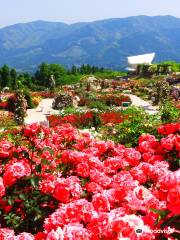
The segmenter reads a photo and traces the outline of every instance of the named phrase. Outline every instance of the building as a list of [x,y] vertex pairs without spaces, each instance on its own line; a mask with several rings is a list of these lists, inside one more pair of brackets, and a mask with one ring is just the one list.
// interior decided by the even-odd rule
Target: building
[[149,65],[151,64],[155,57],[155,53],[148,53],[150,54],[145,54],[141,55],[133,56],[128,57],[128,66],[127,70],[131,72],[133,72],[137,70],[138,65],[143,64]]

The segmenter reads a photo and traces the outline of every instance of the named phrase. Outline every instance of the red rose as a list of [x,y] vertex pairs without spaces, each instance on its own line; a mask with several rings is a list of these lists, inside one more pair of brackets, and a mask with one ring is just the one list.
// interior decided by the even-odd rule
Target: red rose
[[86,163],[80,163],[77,165],[76,172],[77,170],[77,175],[85,178],[89,176],[90,172],[90,169],[88,164]]
[[70,200],[70,192],[68,188],[64,184],[60,184],[58,185],[57,185],[55,189],[54,196],[55,198],[63,203],[68,203]]
[[93,196],[92,203],[96,211],[97,210],[99,212],[108,212],[110,209],[110,204],[107,197],[101,194],[97,194]]

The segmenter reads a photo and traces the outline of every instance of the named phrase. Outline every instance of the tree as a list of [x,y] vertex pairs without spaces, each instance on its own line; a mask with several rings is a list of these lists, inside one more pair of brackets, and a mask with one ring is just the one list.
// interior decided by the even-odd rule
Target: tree
[[[63,80],[64,77],[67,73],[66,69],[63,66],[59,64],[49,64],[49,74],[50,72],[49,80],[52,75],[53,75],[55,82],[58,85],[60,85]],[[50,83],[51,82],[48,82],[48,86]]]
[[32,76],[28,73],[24,73],[23,75],[24,81],[24,85],[28,87],[29,88],[31,88],[33,81],[33,80]]
[[1,69],[0,74],[1,74],[1,78],[0,79],[1,79],[0,86],[3,88],[7,86],[10,86],[11,84],[10,70],[8,66],[8,65],[5,64]]
[[71,69],[71,74],[72,74],[76,75],[77,73],[77,68],[74,64]]
[[39,65],[38,69],[35,74],[35,76],[37,80],[39,83],[40,84],[46,86],[48,85],[48,81],[50,76],[49,67],[47,63],[41,63],[43,64]]
[[148,72],[150,65],[144,64],[142,66],[142,76],[144,77],[148,77]]
[[16,89],[17,81],[16,83],[17,79],[17,75],[18,77],[16,70],[15,69],[11,69],[10,71],[11,83],[11,87],[12,89]]
[[45,87],[50,87],[51,83],[50,79],[53,74],[55,81],[57,85],[60,84],[63,79],[63,78],[67,73],[66,69],[62,66],[58,64],[52,64],[42,63],[38,68],[38,69],[35,75],[38,82],[42,85],[47,86]]

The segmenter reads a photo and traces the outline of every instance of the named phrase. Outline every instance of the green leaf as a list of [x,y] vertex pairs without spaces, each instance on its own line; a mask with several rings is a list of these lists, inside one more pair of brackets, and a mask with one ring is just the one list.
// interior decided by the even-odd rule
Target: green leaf
[[158,214],[163,217],[165,217],[171,212],[168,210],[160,210],[152,208],[150,208],[150,212],[151,211],[157,214]]
[[20,194],[19,197],[20,199],[25,200],[26,198],[25,194]]
[[172,224],[177,227],[179,227],[180,225],[180,224],[178,224],[180,219],[180,215],[176,215],[170,218],[161,225],[162,228],[164,228],[164,227]]
[[22,155],[23,154],[25,158],[29,159],[29,153],[26,151],[22,151]]
[[39,177],[34,177],[30,179],[31,186],[32,185],[35,189],[38,185],[39,181]]
[[164,219],[170,212],[169,210],[161,210],[150,208],[150,212],[151,211],[154,213],[158,214],[158,218],[156,219],[155,224],[156,226],[158,224],[160,220]]
[[40,163],[39,165],[36,165],[35,169],[37,172],[41,172],[42,168]]
[[49,161],[45,159],[41,159],[41,163],[45,165],[50,165],[50,162]]
[[8,199],[8,204],[12,206],[13,206],[14,202],[15,201],[11,198]]
[[44,150],[42,151],[48,151],[52,154],[50,155],[54,154],[54,152],[50,147],[46,147],[42,149]]

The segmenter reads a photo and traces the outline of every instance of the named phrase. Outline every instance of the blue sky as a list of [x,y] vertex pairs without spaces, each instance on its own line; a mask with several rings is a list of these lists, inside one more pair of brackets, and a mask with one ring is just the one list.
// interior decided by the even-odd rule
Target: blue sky
[[69,23],[79,22],[86,21],[92,21],[102,19],[123,17],[139,15],[172,15],[180,17],[180,0],[0,0],[0,27],[11,25],[16,23],[33,21],[37,20],[58,21]]

